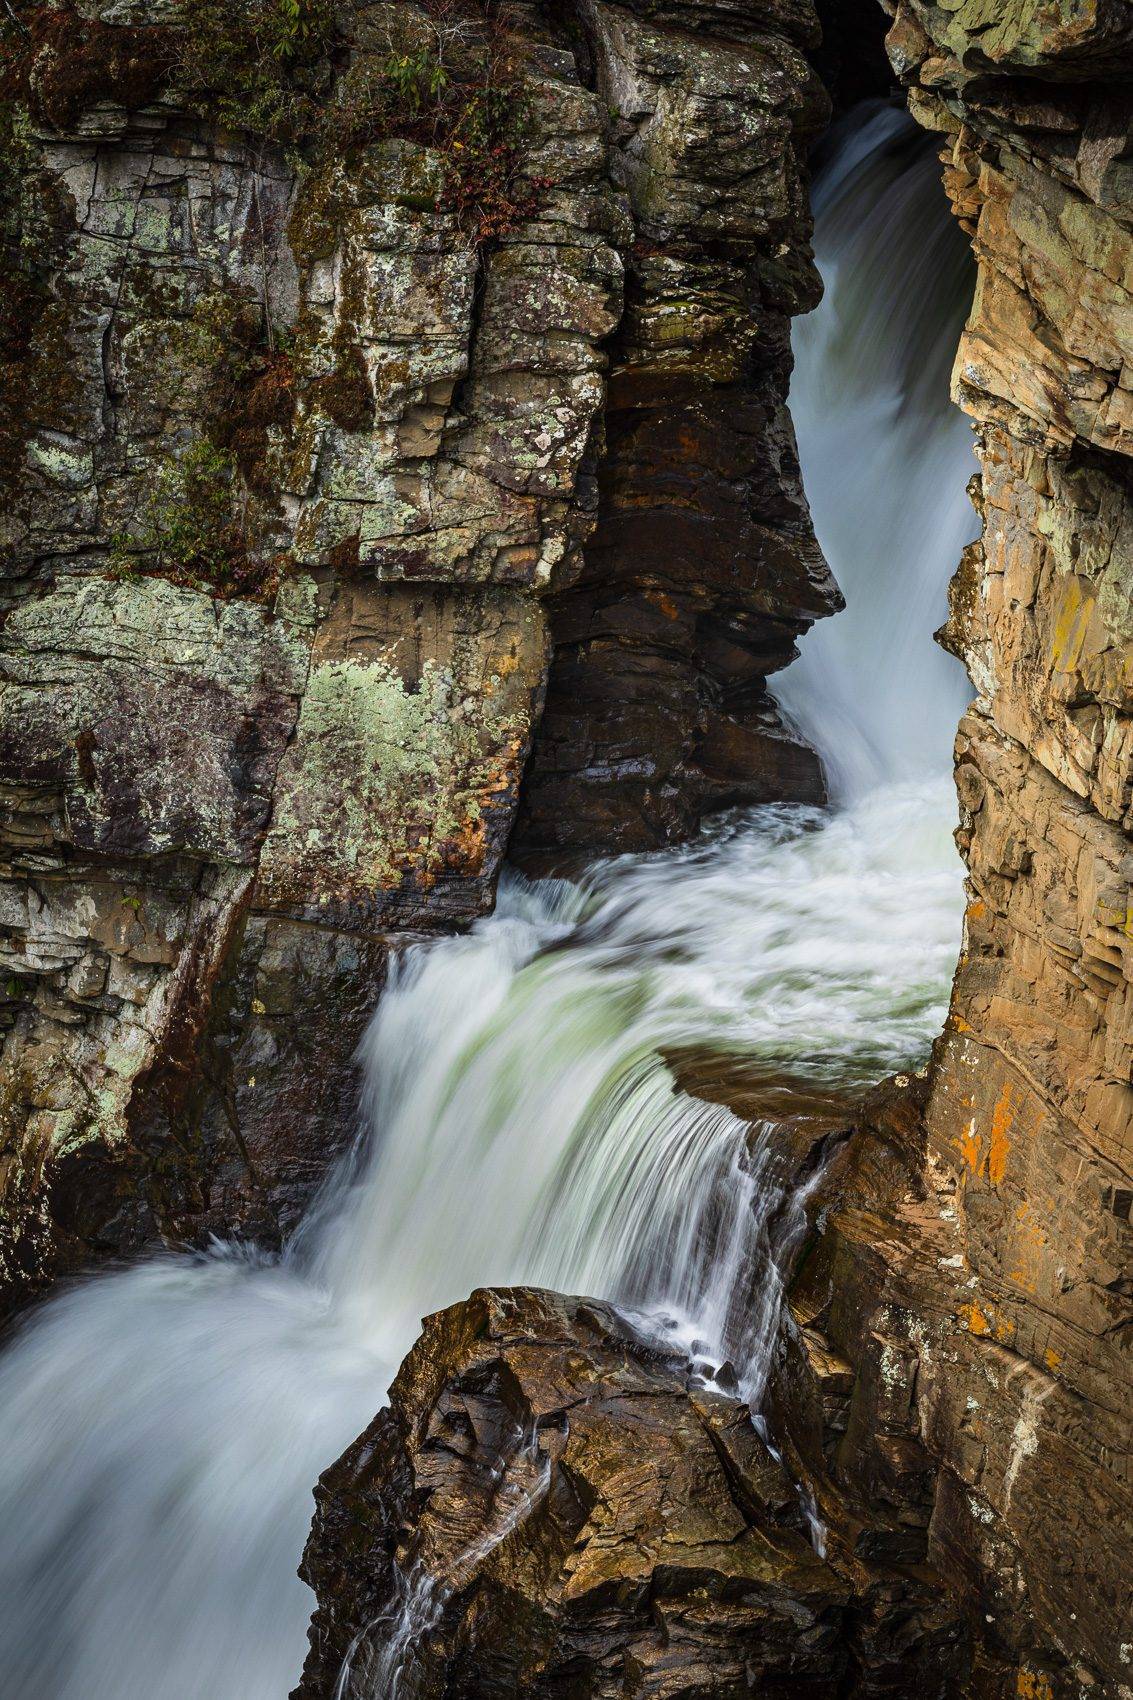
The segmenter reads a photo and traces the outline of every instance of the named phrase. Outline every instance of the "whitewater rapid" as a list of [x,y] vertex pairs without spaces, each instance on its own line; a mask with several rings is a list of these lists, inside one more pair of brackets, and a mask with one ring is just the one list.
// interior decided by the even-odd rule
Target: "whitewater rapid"
[[[785,685],[792,715],[812,731],[836,780],[837,809],[766,808],[714,824],[692,847],[599,865],[577,883],[504,878],[497,912],[464,935],[404,953],[363,1043],[366,1085],[359,1141],[325,1187],[281,1260],[229,1245],[197,1257],[171,1255],[81,1284],[33,1312],[0,1359],[0,1670],[7,1700],[282,1700],[301,1669],[312,1598],[295,1573],[310,1519],[312,1482],[372,1417],[424,1314],[486,1283],[532,1282],[614,1299],[692,1350],[736,1362],[746,1394],[757,1402],[780,1300],[771,1238],[791,1234],[793,1201],[777,1176],[772,1131],[683,1093],[664,1058],[684,1049],[730,1051],[783,1073],[847,1090],[922,1059],[943,1018],[962,905],[946,747],[966,690],[959,668],[931,648],[948,575],[970,525],[943,378],[913,404],[941,325],[912,312],[904,360],[877,371],[873,294],[886,293],[890,335],[901,279],[882,229],[861,246],[870,207],[897,192],[925,239],[948,224],[930,153],[901,114],[883,108],[843,134],[817,197],[819,259],[832,287],[800,343],[795,418],[818,525],[850,610],[809,638]],[[946,443],[951,497],[930,528],[911,535],[908,480]],[[873,485],[853,524],[826,510],[826,480]],[[881,671],[905,665],[917,688],[895,717]],[[855,419],[870,365],[888,387],[862,430]],[[834,380],[817,372],[833,341],[842,349]]]

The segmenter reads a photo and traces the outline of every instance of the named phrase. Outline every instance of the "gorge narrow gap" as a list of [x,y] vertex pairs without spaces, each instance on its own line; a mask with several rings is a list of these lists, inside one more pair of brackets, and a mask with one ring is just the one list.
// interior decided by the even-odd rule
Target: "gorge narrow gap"
[[[597,865],[576,884],[505,879],[496,913],[465,935],[408,951],[398,963],[366,1037],[366,1131],[278,1261],[232,1245],[199,1257],[166,1257],[80,1285],[31,1314],[0,1362],[0,1662],[12,1700],[281,1699],[299,1674],[312,1598],[296,1576],[316,1477],[372,1416],[423,1315],[486,1283],[534,1283],[611,1298],[714,1364],[730,1357],[755,1402],[778,1317],[778,1285],[766,1238],[784,1203],[771,1130],[682,1092],[666,1055],[724,1051],[844,1091],[921,1060],[942,1019],[959,933],[960,867],[952,848],[947,749],[965,689],[959,668],[931,648],[947,578],[972,520],[963,493],[964,428],[950,411],[938,350],[952,347],[967,274],[947,269],[955,242],[930,149],[901,113],[885,108],[854,116],[835,145],[815,200],[828,303],[800,334],[795,404],[802,459],[820,531],[850,610],[812,638],[782,688],[785,705],[825,755],[837,806],[831,810],[771,806],[718,822],[691,848]],[[897,365],[882,367],[877,350],[899,306],[911,326]],[[922,476],[928,466],[946,505],[925,518]]]

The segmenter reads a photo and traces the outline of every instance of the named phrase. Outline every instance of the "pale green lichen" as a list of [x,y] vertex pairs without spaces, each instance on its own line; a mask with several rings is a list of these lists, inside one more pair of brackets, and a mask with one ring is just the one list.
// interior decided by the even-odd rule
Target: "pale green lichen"
[[289,864],[317,869],[316,884],[326,892],[347,887],[358,896],[398,886],[410,874],[426,886],[447,868],[475,875],[483,864],[485,803],[512,778],[527,727],[525,710],[504,708],[499,674],[477,683],[477,701],[465,700],[450,668],[430,659],[412,688],[388,660],[351,657],[314,665],[304,699],[294,753],[298,771],[282,789],[265,861],[269,882]]

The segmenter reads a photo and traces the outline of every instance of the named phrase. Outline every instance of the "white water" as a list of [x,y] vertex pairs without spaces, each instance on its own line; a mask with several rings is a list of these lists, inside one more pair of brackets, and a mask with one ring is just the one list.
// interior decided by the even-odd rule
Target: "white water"
[[837,801],[860,796],[874,787],[948,772],[955,725],[970,693],[963,669],[927,637],[947,614],[946,585],[963,547],[978,529],[963,491],[975,468],[970,425],[946,400],[951,363],[972,292],[967,241],[943,211],[937,150],[901,109],[881,106],[863,122],[857,114],[832,137],[834,152],[814,191],[815,253],[827,289],[819,310],[794,325],[796,368],[791,395],[805,484],[818,537],[847,598],[847,611],[808,634],[799,660],[776,684],[776,694],[807,737],[823,751],[831,793]]
[[[779,1187],[768,1133],[680,1092],[660,1054],[682,1046],[730,1048],[776,1067],[851,1084],[919,1060],[940,1022],[958,936],[959,871],[951,845],[946,749],[963,685],[945,671],[891,730],[877,675],[892,659],[926,682],[936,663],[929,639],[956,551],[964,476],[948,461],[948,517],[911,540],[895,525],[883,550],[860,527],[848,541],[829,529],[820,504],[831,440],[869,487],[869,523],[879,526],[909,497],[892,473],[920,457],[919,411],[890,404],[855,426],[860,381],[813,402],[815,348],[802,349],[797,412],[801,449],[825,542],[849,599],[848,630],[862,598],[875,597],[887,614],[810,663],[811,636],[790,688],[792,712],[822,729],[818,742],[839,773],[841,810],[764,809],[720,826],[691,849],[599,867],[581,887],[506,881],[497,914],[464,936],[406,954],[366,1036],[366,1139],[328,1186],[281,1263],[228,1249],[198,1258],[170,1257],[92,1280],[37,1310],[0,1360],[0,1687],[7,1700],[283,1700],[301,1668],[311,1597],[295,1576],[317,1475],[371,1419],[423,1313],[486,1283],[529,1281],[615,1298],[714,1362],[730,1353],[756,1399],[780,1297],[772,1250],[797,1229],[798,1207]],[[835,315],[858,272],[846,266],[877,184],[869,162],[853,171],[856,212],[842,234],[819,229]],[[920,163],[907,214],[934,227],[947,217],[938,186]],[[923,722],[947,714],[931,763],[918,744]],[[823,721],[821,705],[836,686],[854,719]],[[845,372],[854,377],[869,351],[846,332]],[[366,1691],[392,1690],[391,1661]],[[933,421],[947,409],[942,389],[925,413]],[[864,743],[876,765],[869,773],[853,751]],[[905,599],[923,611],[906,630]],[[847,646],[862,671],[849,685]],[[870,290],[855,309],[870,324]],[[889,294],[890,332],[901,297]],[[880,271],[871,289],[895,289]]]

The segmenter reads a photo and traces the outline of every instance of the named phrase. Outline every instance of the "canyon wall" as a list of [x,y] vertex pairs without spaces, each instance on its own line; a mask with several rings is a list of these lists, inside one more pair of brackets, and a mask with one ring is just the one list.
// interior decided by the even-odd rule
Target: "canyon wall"
[[721,801],[821,795],[817,759],[782,728],[763,683],[807,624],[839,601],[810,529],[786,409],[788,315],[817,298],[801,163],[826,101],[801,49],[816,33],[807,5],[398,5],[163,0],[162,6],[48,3],[7,8],[1,57],[6,295],[0,461],[6,491],[0,697],[3,1274],[19,1291],[100,1255],[234,1231],[277,1240],[354,1124],[353,1052],[382,980],[390,941],[465,923],[489,909],[534,739],[521,836],[532,855],[668,841]]
[[1128,1545],[1133,1519],[1129,1407],[1133,1316],[1133,1118],[1130,926],[1133,628],[1133,25],[1126,5],[942,7],[901,0],[887,44],[918,120],[943,134],[944,182],[979,263],[977,294],[955,363],[954,393],[974,421],[980,473],[972,488],[983,531],[957,570],[943,641],[965,660],[978,695],[958,730],[956,772],[969,901],[950,1014],[927,1083],[911,1082],[856,1143],[793,1296],[796,1331],[780,1372],[779,1419],[832,1522],[851,1540],[902,1543],[911,1561],[930,1564],[970,1602],[974,1693],[1046,1697],[1133,1694]]
[[611,171],[633,210],[634,237],[626,252],[625,311],[609,347],[611,365],[595,491],[595,528],[585,549],[559,573],[549,607],[554,643],[547,702],[526,783],[516,843],[525,861],[546,865],[564,854],[653,847],[689,833],[705,810],[779,797],[814,801],[822,792],[814,753],[784,730],[765,680],[794,655],[794,639],[814,620],[841,605],[811,531],[786,403],[790,364],[790,316],[815,306],[821,287],[810,259],[808,196],[790,146],[819,132],[829,105],[801,50],[818,38],[810,8],[636,4],[585,9],[598,89],[614,120]]

